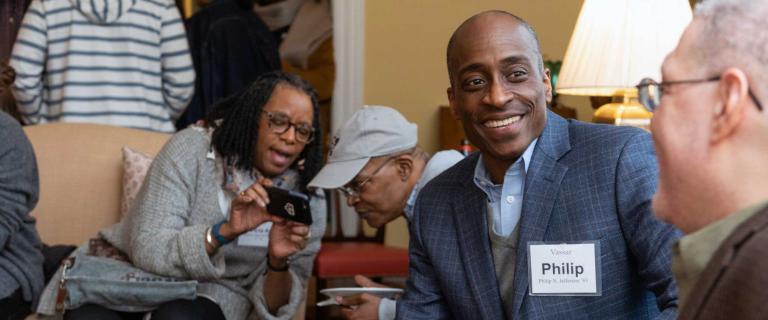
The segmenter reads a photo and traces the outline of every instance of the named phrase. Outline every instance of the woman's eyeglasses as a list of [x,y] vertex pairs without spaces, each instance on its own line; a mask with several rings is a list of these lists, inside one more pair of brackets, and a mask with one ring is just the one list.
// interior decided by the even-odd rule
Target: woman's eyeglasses
[[295,123],[291,122],[288,116],[282,113],[263,111],[263,113],[267,115],[268,125],[272,132],[280,135],[288,131],[290,127],[295,127],[295,137],[297,141],[305,144],[311,142],[314,136],[314,129],[311,125],[302,123]]

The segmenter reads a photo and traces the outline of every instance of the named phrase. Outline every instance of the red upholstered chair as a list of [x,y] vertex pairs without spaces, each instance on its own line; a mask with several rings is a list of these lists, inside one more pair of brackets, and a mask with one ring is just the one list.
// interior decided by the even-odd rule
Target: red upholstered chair
[[408,249],[389,247],[381,243],[370,241],[324,241],[322,247],[315,260],[314,274],[319,280],[332,278],[349,277],[359,274],[370,277],[401,276],[408,276]]
[[[344,237],[341,232],[331,236],[326,236],[323,240],[321,248],[316,257],[313,272],[317,282],[317,298],[319,302],[325,299],[324,295],[319,294],[319,290],[326,288],[328,279],[351,277],[357,274],[375,278],[394,276],[400,276],[404,277],[408,275],[408,250],[403,248],[389,247],[384,244],[385,227],[378,228],[374,236],[366,236],[361,225],[365,222],[361,220],[358,226],[357,237]],[[338,213],[331,222],[336,227],[328,229],[341,230],[341,220],[338,216],[339,210],[333,210]],[[333,197],[332,205],[338,208],[341,204],[338,197]]]

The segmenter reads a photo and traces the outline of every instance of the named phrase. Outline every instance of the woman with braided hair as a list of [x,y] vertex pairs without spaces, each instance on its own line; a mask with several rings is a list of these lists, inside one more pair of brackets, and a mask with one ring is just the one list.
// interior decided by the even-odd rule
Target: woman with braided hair
[[[325,226],[325,200],[321,193],[311,194],[310,203],[314,223],[310,227],[273,216],[265,209],[269,199],[264,187],[272,186],[307,193],[306,185],[322,166],[321,157],[317,98],[308,83],[294,75],[272,71],[261,76],[246,89],[218,103],[203,123],[186,129],[174,135],[154,159],[130,212],[123,222],[101,233],[103,239],[124,252],[134,266],[157,275],[198,281],[196,300],[176,300],[162,304],[152,312],[152,319],[291,319],[303,300],[315,255],[319,249]],[[90,304],[65,313],[65,319],[125,318],[138,315],[111,311],[107,307]]]

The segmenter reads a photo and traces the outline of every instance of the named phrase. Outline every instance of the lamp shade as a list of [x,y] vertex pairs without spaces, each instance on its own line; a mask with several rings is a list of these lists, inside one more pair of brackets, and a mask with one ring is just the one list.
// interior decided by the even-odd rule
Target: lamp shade
[[660,80],[660,68],[664,58],[676,45],[683,31],[692,18],[692,13],[688,0],[585,0],[580,12],[575,29],[570,40],[557,85],[558,94],[601,96],[611,96],[622,90],[632,89],[642,78],[649,77]]

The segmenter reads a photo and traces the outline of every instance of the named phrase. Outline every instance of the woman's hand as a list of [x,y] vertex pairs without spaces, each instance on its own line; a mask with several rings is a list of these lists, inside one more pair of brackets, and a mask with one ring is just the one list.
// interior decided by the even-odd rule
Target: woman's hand
[[272,216],[266,210],[266,205],[270,202],[265,187],[272,187],[272,182],[268,179],[262,178],[243,191],[239,193],[237,197],[232,200],[230,210],[229,221],[223,224],[220,229],[221,235],[227,239],[231,240],[246,232],[253,230],[265,222],[274,221],[282,221],[279,217]]
[[288,258],[304,248],[310,236],[310,231],[309,226],[292,221],[288,221],[278,217],[273,222],[269,236],[268,254],[267,261],[268,267],[263,289],[263,294],[266,301],[267,307],[270,313],[276,314],[280,307],[288,303],[292,288],[292,277],[288,271]]
[[308,241],[310,237],[310,231],[309,226],[277,217],[271,229],[269,236],[269,252],[270,264],[275,267],[280,267],[285,265],[287,258],[291,256],[306,247]]

